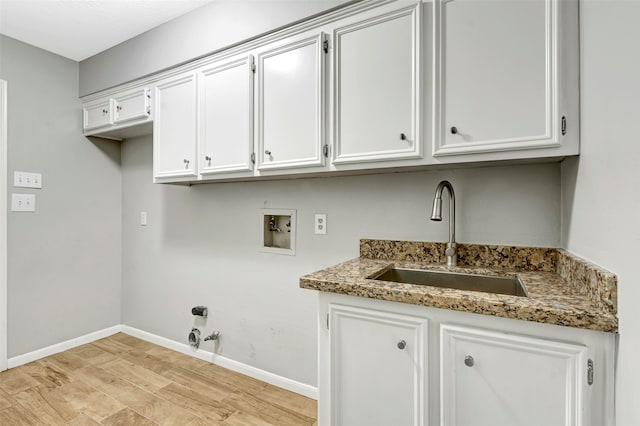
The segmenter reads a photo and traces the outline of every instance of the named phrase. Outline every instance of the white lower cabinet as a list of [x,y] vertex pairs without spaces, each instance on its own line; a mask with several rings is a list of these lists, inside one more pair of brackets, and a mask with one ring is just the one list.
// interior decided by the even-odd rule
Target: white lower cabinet
[[506,334],[465,327],[441,325],[441,378],[442,426],[484,426],[507,425],[532,426],[575,426],[584,424],[583,414],[588,364],[586,346]]
[[337,426],[366,425],[370,426],[403,425],[425,425],[426,371],[426,362],[428,322],[425,318],[362,309],[340,305],[330,305],[331,351],[331,424]]
[[614,426],[613,404],[615,344],[615,334],[384,301],[322,292],[319,296],[319,426],[423,425],[442,426]]

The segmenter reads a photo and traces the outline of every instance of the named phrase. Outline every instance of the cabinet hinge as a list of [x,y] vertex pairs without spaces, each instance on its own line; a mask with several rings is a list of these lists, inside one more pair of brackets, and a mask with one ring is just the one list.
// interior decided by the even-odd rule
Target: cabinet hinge
[[563,136],[566,135],[566,125],[567,125],[566,121],[566,117],[564,115],[561,120],[561,132]]
[[326,143],[323,147],[322,151],[324,156],[327,158],[328,158],[329,154],[329,145],[327,144]]
[[146,112],[148,116],[149,115],[151,114],[151,106],[147,106]]
[[329,51],[329,43],[328,39],[325,39],[323,42],[323,50],[326,55]]
[[328,331],[329,329],[329,314],[327,314],[326,317],[326,327]]
[[256,160],[255,152],[253,152],[250,157],[252,163],[255,164]]
[[592,359],[588,359],[587,366],[587,379],[588,385],[592,385],[594,380],[594,366],[593,361]]
[[254,74],[256,73],[256,66],[254,61],[252,61],[251,64],[251,69]]

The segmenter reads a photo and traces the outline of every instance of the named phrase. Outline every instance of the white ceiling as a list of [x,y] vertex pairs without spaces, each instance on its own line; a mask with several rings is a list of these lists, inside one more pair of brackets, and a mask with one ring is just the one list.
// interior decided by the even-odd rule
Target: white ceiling
[[79,61],[96,54],[170,20],[209,3],[214,0],[0,0],[0,33],[71,59]]

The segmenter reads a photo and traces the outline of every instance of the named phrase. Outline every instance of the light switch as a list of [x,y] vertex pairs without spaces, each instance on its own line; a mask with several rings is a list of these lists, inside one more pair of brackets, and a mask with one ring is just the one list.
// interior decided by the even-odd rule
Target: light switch
[[147,212],[145,211],[141,211],[140,214],[140,225],[143,226],[147,226]]
[[38,173],[22,172],[18,171],[14,171],[14,187],[35,188],[37,189],[42,188],[42,174]]
[[17,212],[35,212],[35,194],[20,194],[12,193],[12,199],[11,210]]

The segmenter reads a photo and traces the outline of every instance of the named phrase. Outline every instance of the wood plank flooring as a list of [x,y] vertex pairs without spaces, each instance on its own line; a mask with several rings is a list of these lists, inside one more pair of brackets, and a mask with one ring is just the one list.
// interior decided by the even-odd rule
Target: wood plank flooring
[[189,426],[210,425],[241,426],[317,426],[317,405],[316,401],[180,353],[120,333],[115,335],[0,373],[0,425],[18,426],[23,425],[181,425]]

